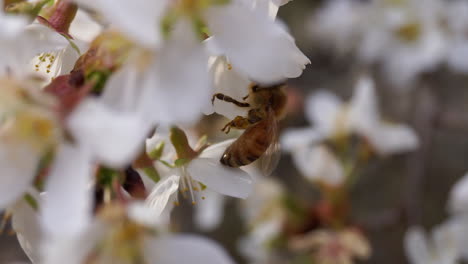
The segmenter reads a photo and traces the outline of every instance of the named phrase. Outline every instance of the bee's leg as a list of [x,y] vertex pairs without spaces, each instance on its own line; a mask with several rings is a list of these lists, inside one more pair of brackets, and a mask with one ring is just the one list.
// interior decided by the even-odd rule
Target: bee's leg
[[223,101],[232,103],[240,107],[250,107],[250,103],[240,102],[233,98],[229,96],[225,95],[221,93],[215,93],[212,97],[212,104],[213,104],[215,99],[221,100]]
[[226,133],[227,134],[229,133],[231,128],[241,129],[245,129],[251,124],[249,120],[246,118],[241,116],[237,116],[236,118],[229,122],[223,127],[222,131]]
[[245,102],[246,98],[247,100],[250,94],[248,94],[242,98]]
[[231,125],[232,121],[228,123],[220,130],[226,133],[227,135],[230,131]]

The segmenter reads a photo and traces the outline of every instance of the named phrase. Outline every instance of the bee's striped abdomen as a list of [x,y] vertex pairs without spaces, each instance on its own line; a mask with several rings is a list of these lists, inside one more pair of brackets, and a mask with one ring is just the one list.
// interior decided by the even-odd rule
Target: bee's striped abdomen
[[262,120],[247,129],[233,144],[228,147],[222,156],[220,162],[227,166],[234,167],[238,167],[247,165],[253,162],[259,158],[268,148],[272,140],[272,136],[268,133],[269,120]]

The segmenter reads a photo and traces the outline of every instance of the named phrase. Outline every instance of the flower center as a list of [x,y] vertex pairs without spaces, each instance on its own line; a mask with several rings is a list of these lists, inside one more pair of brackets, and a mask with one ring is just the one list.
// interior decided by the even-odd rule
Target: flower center
[[[201,191],[205,188],[202,184],[197,181],[193,180],[191,176],[187,170],[186,166],[182,166],[181,169],[181,174],[179,191],[185,199],[189,199],[190,198],[192,205],[196,205],[196,200],[195,193]],[[175,205],[179,205],[179,202],[177,196],[176,197]],[[201,198],[203,201],[205,198],[203,195]]]
[[417,41],[420,37],[422,32],[421,26],[419,23],[415,22],[409,22],[396,29],[395,33],[397,37],[404,41],[405,42],[409,43]]
[[36,72],[47,73],[45,74],[50,74],[52,69],[55,68],[56,64],[57,58],[59,56],[59,52],[51,52],[47,53],[44,53],[40,54],[36,57],[33,60],[34,67]]
[[31,100],[27,91],[15,86],[11,83],[5,81],[3,84],[8,85],[0,95],[1,102],[3,107],[0,108],[0,139],[9,142],[27,143],[39,152],[45,151],[56,142],[60,132],[59,127],[53,113],[49,111],[46,107],[42,106]]
[[97,248],[97,252],[90,258],[90,263],[102,263],[100,262],[112,263],[116,262],[123,263],[142,263],[143,257],[141,250],[144,238],[145,232],[148,231],[145,227],[129,219],[126,213],[125,208],[117,204],[109,204],[98,214],[99,218],[105,222],[110,228],[108,232]]

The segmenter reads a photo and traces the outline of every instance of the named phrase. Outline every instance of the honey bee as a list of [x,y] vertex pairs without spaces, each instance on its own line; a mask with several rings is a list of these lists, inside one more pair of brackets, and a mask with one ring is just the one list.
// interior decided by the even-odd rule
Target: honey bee
[[242,98],[243,102],[221,93],[214,94],[212,98],[212,104],[216,99],[235,104],[236,106],[250,108],[246,117],[238,116],[226,124],[221,130],[227,134],[231,128],[240,129],[244,129],[244,133],[228,147],[221,157],[220,162],[224,165],[231,167],[239,167],[247,165],[259,159],[262,172],[269,175],[276,166],[279,160],[278,127],[278,121],[284,117],[287,100],[287,96],[284,90],[284,84],[275,85],[267,87],[262,87],[254,84],[249,87],[249,94]]

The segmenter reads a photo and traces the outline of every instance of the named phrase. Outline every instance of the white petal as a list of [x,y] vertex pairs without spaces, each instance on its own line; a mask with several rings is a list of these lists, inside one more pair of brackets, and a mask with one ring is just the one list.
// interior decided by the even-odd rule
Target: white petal
[[220,223],[224,214],[224,196],[207,189],[203,191],[203,195],[205,199],[198,203],[196,207],[194,219],[198,227],[205,231],[211,231],[219,226]]
[[299,128],[297,129],[288,129],[282,133],[281,138],[281,144],[282,148],[286,151],[293,152],[295,148],[298,148],[306,146],[310,146],[318,142],[323,139],[323,134],[315,129],[311,128]]
[[406,85],[415,78],[415,76],[426,71],[435,70],[436,66],[446,58],[447,45],[446,36],[439,30],[434,30],[435,26],[431,25],[426,25],[419,41],[413,45],[402,45],[399,47],[392,47],[391,52],[383,59],[386,61],[385,68],[387,74],[391,74],[391,81],[392,81],[401,86]]
[[143,147],[144,141],[148,133],[151,128],[149,123],[142,120],[140,116],[132,113],[118,112],[113,112],[102,104],[97,100],[90,98],[82,102],[69,117],[67,121],[68,128],[74,137],[81,145],[90,150],[97,159],[107,165],[113,167],[122,167],[128,165],[136,156]]
[[[79,54],[69,43],[63,50],[61,56],[56,60],[60,59],[61,60],[56,62],[56,63],[61,65],[58,65],[60,70],[54,77],[61,75],[70,73],[73,69],[76,62],[80,56],[82,54]],[[81,50],[87,50],[85,49],[81,49],[87,46],[83,43],[78,41],[75,41],[75,45]]]
[[38,263],[57,264],[65,263],[70,264],[81,264],[86,262],[86,260],[90,255],[93,249],[98,245],[98,241],[101,239],[107,228],[107,226],[99,225],[96,222],[81,234],[77,234],[77,236],[71,237],[66,236],[58,237],[48,237],[41,242],[42,261]]
[[21,34],[28,23],[27,18],[22,16],[12,15],[7,15],[1,14],[0,17],[0,23],[2,26],[0,29],[0,38],[4,39],[9,38],[13,38]]
[[356,86],[354,94],[350,104],[350,121],[352,128],[358,133],[364,136],[368,133],[372,133],[372,131],[376,130],[380,123],[380,116],[377,99],[373,82],[370,78],[362,77],[358,82]]
[[[12,226],[16,233],[17,238],[22,248],[26,254],[33,263],[38,263],[40,259],[39,247],[41,236],[41,229],[40,229],[38,216],[35,210],[25,201],[21,200],[13,207],[12,212]],[[35,199],[39,200],[39,195],[34,195]]]
[[124,111],[131,112],[138,111],[138,106],[141,102],[141,96],[142,90],[139,86],[141,77],[137,69],[132,64],[127,64],[122,67],[114,73],[111,76],[107,82],[103,93],[101,97],[103,102],[109,107],[118,111]]
[[205,14],[206,21],[211,32],[233,66],[247,76],[259,83],[268,84],[276,83],[282,81],[286,78],[294,78],[299,76],[310,61],[296,46],[294,40],[284,29],[280,24],[273,21],[266,15],[261,15],[254,11],[240,4],[231,4],[209,8]]
[[211,189],[222,194],[239,198],[245,198],[252,192],[252,180],[248,174],[239,169],[232,169],[221,164],[219,160],[207,158],[197,158],[190,162],[187,168],[188,172],[193,179],[202,183]]
[[459,221],[453,221],[449,220],[434,228],[432,235],[434,241],[434,245],[436,252],[440,258],[439,263],[456,263],[460,250],[464,245],[459,243],[464,235],[463,231],[466,231],[466,227],[461,226]]
[[165,209],[170,197],[178,191],[179,185],[180,176],[172,175],[168,177],[160,180],[155,186],[148,197],[146,203],[149,208],[153,211],[155,215],[159,216],[163,211]]
[[45,231],[50,237],[73,237],[78,235],[85,230],[91,221],[92,213],[92,192],[90,185],[92,178],[92,166],[89,155],[84,151],[73,146],[64,144],[60,146],[59,151],[57,152],[45,186],[46,195],[41,208],[41,223]]
[[208,70],[208,57],[202,43],[197,37],[188,21],[182,20],[175,26],[174,30],[162,49],[155,56],[151,68],[147,70],[144,84],[146,93],[144,97],[146,100],[143,104],[147,115],[153,120],[163,125],[175,123],[192,123],[198,120],[202,114],[202,110],[206,108],[207,98],[210,98],[212,90],[212,84]]
[[343,104],[339,98],[333,94],[329,92],[325,91],[319,91],[307,97],[306,105],[305,114],[308,119],[318,130],[327,135],[333,134],[337,128],[337,124],[341,110],[342,112]]
[[424,264],[431,263],[431,258],[428,244],[425,232],[421,227],[411,227],[406,233],[404,241],[404,246],[406,254],[409,259],[411,264]]
[[114,25],[125,34],[137,42],[150,48],[153,48],[160,43],[162,39],[161,24],[162,17],[169,1],[165,0],[152,1],[142,0],[134,0],[130,1],[124,0],[75,0],[75,2],[96,10],[102,14],[108,21]]
[[12,143],[0,142],[0,194],[0,208],[4,208],[17,199],[25,192],[32,183],[36,173],[37,166],[41,157],[40,153],[30,145],[23,143],[18,143],[10,142]]
[[206,39],[203,42],[205,45],[207,51],[210,55],[215,56],[222,56],[224,55],[224,51],[219,46],[216,42],[216,40],[214,37],[210,37]]
[[[217,57],[210,69],[214,77],[215,93],[222,93],[235,99],[242,102],[242,98],[248,95],[251,82],[247,77],[239,73],[231,66],[229,66],[225,57]],[[237,116],[246,116],[249,108],[243,108],[221,100],[215,99],[213,106],[215,112],[225,116],[230,119],[233,119]]]
[[240,239],[239,242],[239,249],[243,255],[253,261],[253,263],[264,263],[270,253],[268,249],[268,243],[276,235],[280,232],[282,227],[282,220],[277,218],[270,221],[264,222],[260,224],[255,226],[252,233],[247,236]]
[[1,43],[0,56],[2,59],[0,62],[0,73],[5,74],[7,69],[16,74],[24,74],[24,69],[28,62],[36,53],[33,48],[34,44],[25,36],[24,31],[25,27],[28,23],[27,18],[19,16],[0,15],[0,35]]
[[171,264],[192,263],[215,264],[232,264],[234,263],[224,250],[217,244],[210,240],[192,235],[173,235],[175,236],[170,236],[153,239],[148,239],[145,244],[145,248],[144,252],[147,263],[157,263]]
[[454,252],[453,247],[458,251],[456,252],[460,259],[465,261],[468,260],[468,249],[466,246],[468,242],[468,238],[466,235],[468,232],[468,219],[466,214],[459,214],[461,215],[456,215],[452,217],[446,221],[442,224],[444,230],[448,225],[449,233],[451,234],[450,243],[445,244],[443,239],[440,240],[435,238],[438,241],[435,243],[441,244],[439,247],[443,254],[447,251],[450,255],[450,252]]
[[466,73],[468,72],[468,62],[466,59],[468,56],[468,42],[467,38],[462,40],[454,41],[455,42],[451,48],[448,55],[448,63],[451,67],[453,70],[461,72]]
[[[285,192],[284,188],[278,180],[270,177],[264,177],[256,179],[254,190],[255,195],[251,195],[246,200],[241,203],[241,215],[248,225],[256,225],[260,219],[265,220],[272,218],[281,221],[283,220],[283,209],[281,205]],[[268,216],[264,215],[266,212]]]
[[290,2],[291,1],[293,0],[272,0],[270,1],[279,6],[282,6]]
[[171,207],[172,210],[172,206],[166,206],[167,202],[164,205],[163,209],[166,208],[165,213],[156,211],[146,203],[138,201],[135,201],[128,205],[127,210],[128,217],[134,221],[147,227],[160,228],[166,228],[170,222],[170,210],[166,207]]
[[29,41],[34,41],[34,45],[30,48],[37,54],[44,52],[48,52],[60,50],[64,49],[69,43],[67,39],[60,34],[46,26],[38,23],[34,23],[27,26],[25,30],[26,35],[29,39]]
[[387,155],[401,153],[409,151],[416,149],[419,145],[419,140],[414,130],[407,126],[403,125],[394,125],[383,123],[379,127],[372,131],[371,131],[366,135],[371,144],[379,154],[383,155]]
[[468,213],[468,173],[462,177],[462,178],[457,181],[450,192],[449,205],[448,203],[449,209],[452,213]]
[[283,3],[280,3],[284,1],[261,0],[241,0],[241,3],[252,9],[256,12],[257,12],[261,15],[265,16],[269,16],[272,20],[275,20],[279,7]]
[[320,146],[297,148],[292,154],[292,156],[296,166],[303,175],[308,179],[312,181],[318,181],[333,185],[338,185],[342,183],[344,179],[344,171],[342,166],[337,159],[325,146],[319,145]]
[[83,41],[87,42],[91,42],[94,38],[98,36],[102,30],[102,26],[97,23],[85,12],[79,9],[71,25],[70,24],[69,34],[74,38]]
[[228,146],[229,146],[237,139],[230,139],[212,145],[207,148],[201,153],[199,157],[202,158],[210,158],[216,160],[216,159],[220,159],[222,155]]

